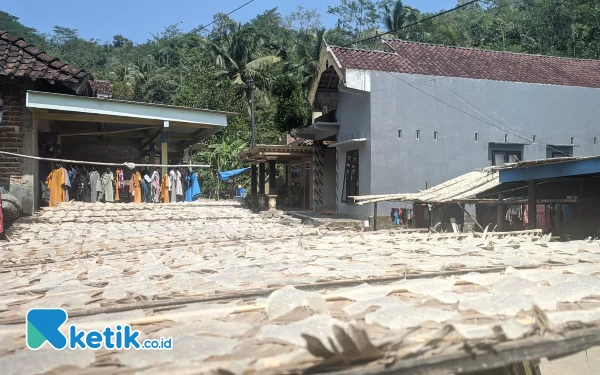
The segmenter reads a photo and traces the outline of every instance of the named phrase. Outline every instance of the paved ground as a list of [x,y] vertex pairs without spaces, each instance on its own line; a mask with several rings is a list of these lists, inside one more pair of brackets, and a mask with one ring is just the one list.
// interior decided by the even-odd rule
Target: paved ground
[[[360,358],[376,360],[372,366],[426,366],[433,359],[445,364],[450,356],[471,359],[470,349],[482,344],[496,349],[478,355],[493,355],[516,346],[566,338],[592,331],[600,321],[600,245],[597,241],[549,242],[538,233],[467,235],[434,235],[385,231],[373,232],[308,227],[289,217],[264,219],[228,202],[203,202],[160,205],[106,204],[65,204],[20,221],[9,232],[13,242],[0,244],[0,367],[2,374],[59,373],[194,373],[224,369],[234,373],[279,373],[323,364],[321,356],[332,357],[326,364],[333,365],[340,356],[331,354],[336,348],[347,363]],[[80,329],[97,329],[126,323],[141,331],[144,338],[174,337],[173,351],[53,350],[46,347],[35,352],[25,348],[24,314],[33,307],[60,307],[69,311],[69,323],[77,323]],[[333,327],[342,327],[347,338]]]

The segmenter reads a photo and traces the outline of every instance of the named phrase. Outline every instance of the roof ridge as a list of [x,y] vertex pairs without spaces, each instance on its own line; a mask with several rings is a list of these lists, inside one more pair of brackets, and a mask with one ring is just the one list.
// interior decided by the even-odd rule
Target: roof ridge
[[600,60],[596,59],[591,59],[577,58],[567,57],[548,55],[536,54],[521,52],[505,51],[491,50],[478,48],[457,46],[451,46],[429,43],[412,41],[400,39],[392,38],[382,39],[384,43],[388,44],[390,47],[395,50],[393,46],[386,43],[389,41],[401,42],[403,43],[421,45],[427,46],[444,48],[451,49],[460,49],[464,50],[475,51],[498,54],[510,55],[525,56],[538,57],[558,59],[562,60],[581,61],[592,61],[596,62],[600,61]]
[[386,54],[397,55],[397,52],[393,52],[377,50],[373,50],[360,48],[351,48],[333,45],[329,45],[329,47],[355,51],[370,52],[376,52]]

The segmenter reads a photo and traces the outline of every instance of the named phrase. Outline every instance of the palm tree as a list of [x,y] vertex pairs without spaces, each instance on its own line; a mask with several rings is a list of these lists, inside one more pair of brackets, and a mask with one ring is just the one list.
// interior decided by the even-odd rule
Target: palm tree
[[266,91],[275,75],[274,68],[282,59],[267,48],[265,38],[257,33],[255,27],[238,25],[229,29],[222,37],[222,44],[217,44],[207,38],[205,42],[208,49],[214,58],[218,76],[223,77],[228,77],[241,98],[247,98],[246,84],[250,79],[254,82],[256,100],[267,100]]
[[401,28],[416,22],[420,19],[420,11],[409,6],[404,6],[401,0],[397,0],[391,8],[388,4],[384,4],[384,25],[388,31],[391,31],[390,35],[396,38],[401,39],[406,33],[402,30],[398,30]]

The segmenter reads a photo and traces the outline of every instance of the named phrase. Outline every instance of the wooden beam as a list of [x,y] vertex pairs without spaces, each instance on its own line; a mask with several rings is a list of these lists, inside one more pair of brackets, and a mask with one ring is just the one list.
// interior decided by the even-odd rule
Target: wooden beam
[[192,134],[190,140],[179,145],[178,148],[179,150],[183,150],[188,147],[197,143],[205,138],[204,135],[208,128],[202,128]]
[[[126,133],[136,131],[142,130],[146,130],[148,128],[146,127],[142,127],[140,128],[136,128],[121,130],[112,131],[104,132],[105,131],[97,132],[73,133],[59,134],[58,137],[80,136],[102,136],[103,140],[105,135],[114,134]],[[104,126],[101,127],[104,128]]]
[[41,112],[37,115],[39,119],[58,121],[81,122],[106,123],[127,124],[132,124],[153,126],[160,125],[164,122],[163,121],[150,119],[137,118],[102,115],[86,115],[78,114],[56,113],[47,113]]
[[148,141],[143,142],[139,147],[140,150],[144,149],[158,138],[161,134],[163,130],[163,126],[161,126],[154,134],[149,137]]
[[484,229],[472,215],[466,210],[464,206],[459,203],[457,203],[462,210],[470,217],[471,217],[478,227],[483,231]]

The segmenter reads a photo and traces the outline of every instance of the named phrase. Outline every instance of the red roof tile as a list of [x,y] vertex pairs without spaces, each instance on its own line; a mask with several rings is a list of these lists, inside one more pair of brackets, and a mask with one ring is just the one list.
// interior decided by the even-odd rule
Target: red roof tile
[[114,89],[114,85],[111,81],[105,80],[96,80],[90,82],[92,88],[93,96],[98,96],[99,94],[103,94],[112,96],[113,94]]
[[90,74],[81,69],[75,68],[43,52],[38,50],[33,46],[22,39],[8,33],[0,30],[0,75],[27,77],[35,79],[40,79],[57,80],[63,82],[77,84],[81,83]]
[[396,52],[388,52],[343,48],[335,46],[329,47],[343,68],[394,72],[438,76],[456,77],[491,80],[600,88],[600,61],[523,54],[434,45],[398,40],[387,40],[386,43]]

